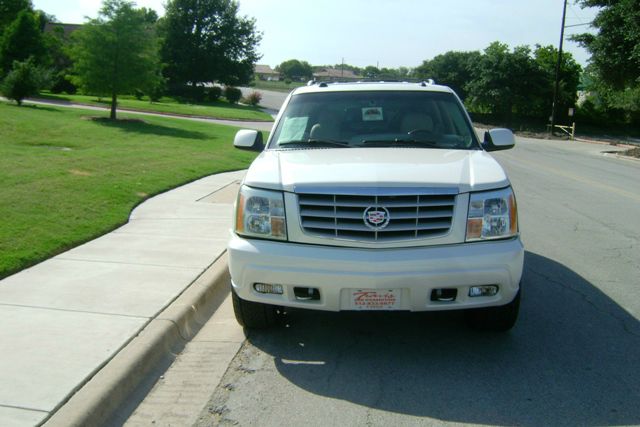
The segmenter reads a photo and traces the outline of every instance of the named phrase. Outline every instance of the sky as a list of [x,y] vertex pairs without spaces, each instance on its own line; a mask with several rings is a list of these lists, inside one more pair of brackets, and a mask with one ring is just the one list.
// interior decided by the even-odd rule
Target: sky
[[[305,60],[314,65],[327,65],[345,63],[361,67],[372,65],[393,68],[400,66],[413,67],[420,65],[422,61],[451,50],[482,50],[495,40],[513,46],[522,45],[559,45],[563,0],[323,0],[319,1],[299,0],[240,0],[240,14],[255,18],[257,30],[264,34],[258,50],[262,57],[258,62],[274,67],[287,59]],[[102,0],[32,0],[35,7],[55,16],[60,21],[66,23],[83,23],[86,17],[96,18]],[[581,9],[573,0],[569,0],[565,25],[588,24],[597,13],[597,9]],[[568,40],[568,35],[591,30],[589,26],[566,27],[564,50],[570,52],[580,64],[586,65],[590,55],[583,48]],[[164,13],[163,0],[136,0],[137,6],[155,9],[161,17]]]

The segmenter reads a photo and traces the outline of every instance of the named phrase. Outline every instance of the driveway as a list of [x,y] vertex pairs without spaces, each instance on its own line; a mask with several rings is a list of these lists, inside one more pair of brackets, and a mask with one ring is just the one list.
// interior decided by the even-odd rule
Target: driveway
[[248,87],[241,87],[240,89],[242,90],[243,96],[247,96],[250,92],[257,91],[262,94],[262,99],[260,103],[260,106],[266,109],[270,110],[269,113],[273,114],[277,114],[277,113],[288,95],[288,93],[266,90],[259,89]]

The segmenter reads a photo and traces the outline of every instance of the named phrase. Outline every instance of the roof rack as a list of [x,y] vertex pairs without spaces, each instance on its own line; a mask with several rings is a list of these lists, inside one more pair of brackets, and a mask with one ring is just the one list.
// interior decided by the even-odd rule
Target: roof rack
[[307,82],[307,86],[319,85],[319,87],[327,87],[328,84],[347,84],[370,83],[416,83],[425,88],[428,85],[435,85],[435,81],[432,79],[422,80],[424,79],[370,79],[348,80],[325,80],[319,81],[314,79]]

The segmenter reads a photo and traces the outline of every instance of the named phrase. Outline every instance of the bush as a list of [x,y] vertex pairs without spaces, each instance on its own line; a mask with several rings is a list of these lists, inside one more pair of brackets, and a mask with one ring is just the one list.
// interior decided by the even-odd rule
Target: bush
[[159,86],[157,86],[149,90],[149,102],[156,102],[160,101],[160,99],[164,94],[164,88]]
[[209,88],[207,92],[207,96],[208,100],[214,102],[218,100],[222,95],[222,88],[218,86],[213,86]]
[[172,96],[179,98],[186,98],[187,96],[187,86],[182,84],[171,83],[167,83],[167,93]]
[[234,87],[228,86],[226,88],[225,86],[224,94],[225,98],[230,102],[228,103],[234,104],[238,102],[241,98],[242,97],[242,93],[240,89]]
[[188,95],[189,99],[190,99],[197,102],[202,102],[205,98],[205,87],[203,86],[188,86]]
[[262,96],[261,92],[253,91],[246,98],[246,102],[251,105],[253,106],[257,106],[260,102],[262,100]]
[[46,70],[35,66],[32,58],[30,58],[24,62],[14,61],[12,69],[3,81],[0,90],[3,95],[9,99],[16,101],[18,105],[22,104],[23,99],[37,94],[40,89],[45,86],[50,78],[50,73]]
[[144,93],[139,89],[135,89],[134,91],[134,95],[137,100],[142,100],[143,96],[144,98]]
[[58,94],[64,92],[68,94],[74,94],[77,92],[77,88],[67,77],[64,73],[59,73],[54,79],[53,83],[51,87],[51,93]]
[[290,85],[292,82],[293,81],[289,78],[285,78],[284,82],[285,82],[286,85]]
[[167,80],[160,75],[158,75],[157,78],[150,82],[146,88],[146,92],[149,97],[150,102],[158,102],[162,97],[165,93],[167,89]]
[[149,93],[148,94],[150,101],[151,102],[157,102],[161,99],[165,92],[165,86],[162,84],[158,84],[149,89]]

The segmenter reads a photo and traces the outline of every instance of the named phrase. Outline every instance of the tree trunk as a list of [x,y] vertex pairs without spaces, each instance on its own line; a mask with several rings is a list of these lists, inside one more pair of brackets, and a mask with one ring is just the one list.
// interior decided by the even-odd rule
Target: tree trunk
[[114,91],[112,94],[111,108],[110,113],[110,119],[112,120],[116,120],[116,113],[117,99],[117,95]]

